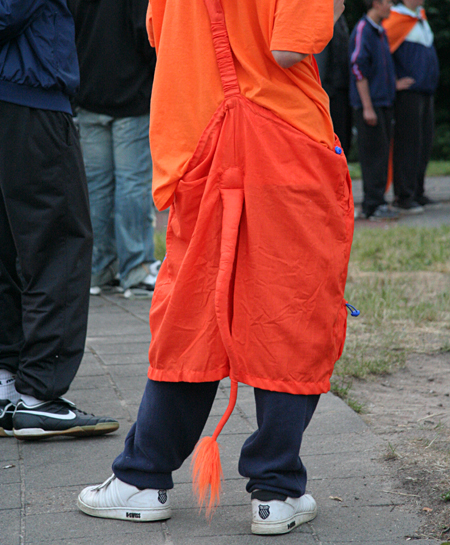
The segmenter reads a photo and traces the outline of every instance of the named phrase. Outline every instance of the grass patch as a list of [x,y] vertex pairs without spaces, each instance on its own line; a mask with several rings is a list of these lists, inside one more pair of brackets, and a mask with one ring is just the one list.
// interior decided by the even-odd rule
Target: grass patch
[[359,414],[364,411],[364,405],[360,403],[354,399],[350,397],[349,392],[351,388],[351,381],[345,384],[341,381],[333,380],[331,382],[331,391],[336,395],[345,401],[353,410]]
[[395,271],[408,272],[432,270],[437,271],[450,271],[450,226],[446,225],[436,228],[415,228],[398,226],[386,230],[364,229],[355,230],[352,250],[351,261],[359,266],[362,271]]
[[155,231],[154,237],[155,247],[155,258],[161,261],[163,261],[164,258],[166,253],[166,234],[165,232]]
[[[348,318],[347,339],[343,355],[336,365],[333,378],[341,388],[353,378],[365,378],[371,375],[391,373],[404,365],[409,354],[413,352],[429,353],[450,351],[449,333],[450,319],[450,226],[433,229],[397,227],[384,230],[360,229],[356,231],[352,249],[346,293],[346,299],[362,312],[359,318]],[[346,391],[347,398],[351,398],[350,392]]]
[[[431,177],[438,176],[450,176],[450,161],[430,161],[427,168],[426,175]],[[355,162],[356,163],[349,163],[349,170],[350,174],[353,179],[361,179],[361,171],[360,164]]]

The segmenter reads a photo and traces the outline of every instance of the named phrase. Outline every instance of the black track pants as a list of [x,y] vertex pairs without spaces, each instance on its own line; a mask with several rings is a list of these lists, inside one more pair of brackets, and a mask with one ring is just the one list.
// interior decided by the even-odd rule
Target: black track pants
[[53,399],[65,393],[76,373],[83,355],[87,323],[92,245],[92,237],[87,188],[78,136],[71,117],[65,113],[31,108],[0,101],[0,367],[17,373],[16,386],[19,392],[45,400]]

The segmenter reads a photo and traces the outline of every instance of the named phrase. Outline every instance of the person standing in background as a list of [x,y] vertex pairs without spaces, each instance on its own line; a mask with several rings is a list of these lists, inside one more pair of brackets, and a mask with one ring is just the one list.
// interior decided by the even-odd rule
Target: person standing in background
[[351,71],[350,98],[354,111],[358,137],[358,148],[363,180],[364,197],[362,207],[363,217],[375,220],[389,220],[398,218],[399,214],[388,207],[385,197],[387,184],[389,157],[396,87],[403,88],[411,84],[411,80],[407,78],[396,82],[394,66],[386,35],[381,22],[389,16],[392,0],[365,0],[367,11],[354,28],[350,38],[350,57]]
[[74,17],[81,78],[80,90],[76,98],[76,108],[88,184],[94,239],[91,285],[91,294],[96,296],[119,281],[125,297],[150,296],[155,284],[160,264],[154,257],[154,206],[151,194],[152,164],[149,143],[149,110],[156,56],[147,39],[145,24],[147,0],[67,0]]
[[423,213],[423,206],[438,204],[426,195],[424,185],[426,169],[430,158],[434,128],[434,96],[439,80],[439,66],[437,54],[434,45],[434,36],[426,17],[423,7],[424,0],[403,0],[392,9],[390,17],[383,22],[393,56],[397,78],[411,78],[415,81],[409,88],[397,90],[395,102],[395,119],[393,165],[395,204],[400,211],[406,213]]
[[349,99],[349,82],[350,78],[348,58],[349,38],[349,32],[347,23],[344,14],[338,20],[334,26],[334,33],[332,39],[323,51],[315,56],[318,66],[323,87],[330,99],[330,112],[333,122],[334,130],[340,141],[346,156],[348,157],[350,151],[352,130],[352,112]]
[[108,433],[120,427],[118,420],[86,414],[62,396],[67,392],[83,357],[86,335],[89,300],[89,281],[92,251],[92,232],[85,174],[77,132],[73,122],[70,100],[78,88],[79,74],[75,45],[73,20],[65,0],[9,0],[0,4],[0,437],[17,437],[21,439],[36,439],[58,435],[88,436]]

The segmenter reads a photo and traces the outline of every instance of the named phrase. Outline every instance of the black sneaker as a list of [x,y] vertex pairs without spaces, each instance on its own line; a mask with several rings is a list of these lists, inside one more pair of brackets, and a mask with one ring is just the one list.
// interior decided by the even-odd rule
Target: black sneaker
[[8,399],[4,400],[0,400],[0,437],[13,437],[13,421],[12,419],[15,407]]
[[393,205],[393,209],[405,214],[419,214],[424,212],[424,208],[418,202],[414,201],[404,202],[396,201]]
[[435,200],[430,198],[425,195],[420,195],[422,196],[419,196],[415,199],[418,204],[422,206],[435,206],[440,205],[440,201]]
[[383,204],[378,206],[375,210],[369,217],[370,221],[386,221],[395,220],[399,219],[399,212],[390,208],[389,208],[387,204]]
[[119,429],[119,421],[108,417],[97,417],[77,409],[73,403],[63,397],[53,401],[44,402],[32,407],[27,406],[23,401],[19,401],[13,416],[13,435],[19,439],[39,439],[59,435],[82,436],[104,435]]

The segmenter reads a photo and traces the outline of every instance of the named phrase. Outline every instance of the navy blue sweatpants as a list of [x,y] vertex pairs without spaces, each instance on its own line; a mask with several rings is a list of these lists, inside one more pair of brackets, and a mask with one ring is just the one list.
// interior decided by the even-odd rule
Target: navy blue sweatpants
[[[138,488],[167,489],[173,488],[172,472],[180,467],[184,461],[192,452],[203,431],[217,391],[219,382],[195,383],[179,383],[159,382],[148,380],[138,413],[137,420],[126,437],[124,450],[113,463],[113,472],[121,480]],[[320,395],[297,395],[263,390],[254,388],[258,428],[245,442],[242,448],[239,463],[239,473],[248,478],[247,491],[266,490],[293,497],[299,497],[305,493],[307,474],[299,455],[303,433],[309,424],[318,402]]]

